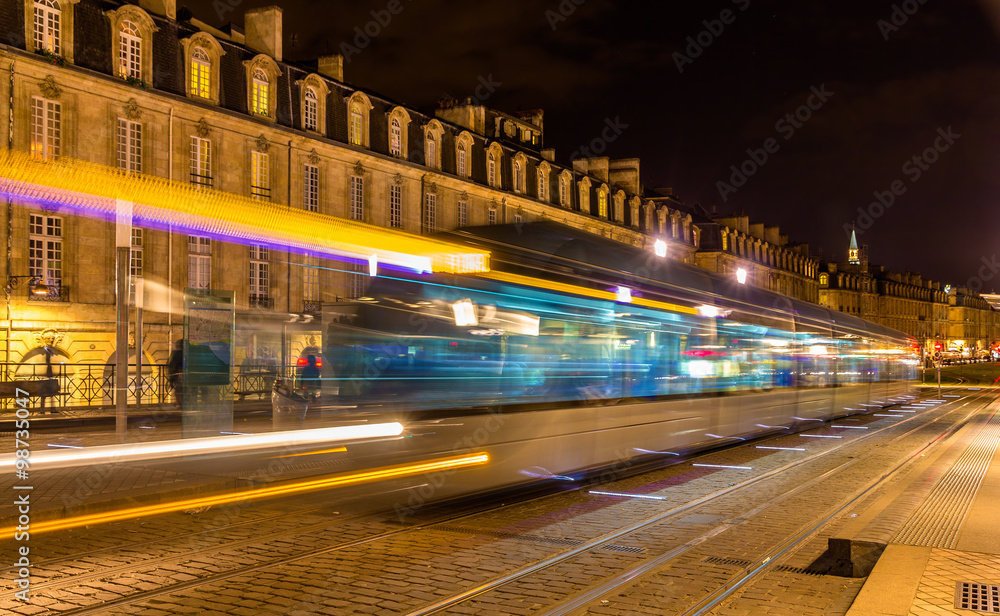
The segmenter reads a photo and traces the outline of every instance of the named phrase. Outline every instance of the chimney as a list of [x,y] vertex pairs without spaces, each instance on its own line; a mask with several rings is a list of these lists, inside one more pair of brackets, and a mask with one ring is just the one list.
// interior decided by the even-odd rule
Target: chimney
[[245,14],[244,24],[246,45],[253,50],[267,54],[277,61],[282,61],[282,9],[277,6],[269,6],[256,9],[248,10]]
[[344,57],[339,54],[334,55],[322,56],[318,58],[318,70],[319,74],[329,77],[340,82],[344,82],[343,71],[343,65]]
[[154,14],[164,16],[172,20],[176,20],[176,0],[139,0],[139,6],[149,12]]
[[541,157],[545,160],[550,162],[554,162],[555,158],[555,148],[547,148],[542,150],[541,151]]

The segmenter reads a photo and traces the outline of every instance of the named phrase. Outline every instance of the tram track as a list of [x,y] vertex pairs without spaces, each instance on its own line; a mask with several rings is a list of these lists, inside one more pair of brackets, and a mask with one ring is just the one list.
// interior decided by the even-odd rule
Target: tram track
[[[431,614],[545,568],[568,560],[579,554],[610,545],[617,539],[670,518],[675,518],[707,503],[747,488],[790,469],[835,452],[849,445],[926,416],[923,412],[880,429],[868,432],[839,445],[782,466],[734,486],[705,496],[664,513],[651,520],[607,534],[587,542],[574,549],[556,554],[525,569],[518,575],[509,575],[496,579],[486,586],[454,596],[448,602],[440,602],[410,613],[415,614]],[[405,533],[418,533],[439,526],[444,526],[491,511],[487,509],[444,518],[417,525],[374,534],[370,536],[276,558],[272,558],[184,582],[171,584],[139,593],[132,593],[118,599],[58,612],[66,615],[88,614],[136,603],[203,585],[213,584],[266,569],[275,568],[345,549],[397,537]],[[106,579],[119,573],[135,571],[136,563],[116,568],[39,584],[37,590],[53,590],[71,584],[78,584],[84,581]],[[211,547],[170,558],[170,562],[182,562],[195,554],[202,555],[233,549],[253,543],[253,538]],[[330,525],[329,520],[319,523],[283,532],[283,537],[299,535]],[[697,545],[728,529],[730,526],[721,526],[691,545]],[[931,420],[928,424],[933,423],[950,414],[953,410]],[[949,406],[943,403],[938,409]],[[168,561],[160,560],[161,565]],[[337,521],[342,524],[348,521]]]

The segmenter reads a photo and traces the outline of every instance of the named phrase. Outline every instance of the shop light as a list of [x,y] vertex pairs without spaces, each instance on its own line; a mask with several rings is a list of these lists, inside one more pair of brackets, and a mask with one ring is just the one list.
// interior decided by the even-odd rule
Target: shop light
[[737,280],[739,284],[746,284],[747,273],[744,268],[738,268],[736,274]]
[[654,244],[654,251],[657,256],[662,258],[666,257],[667,253],[667,245],[665,241],[661,240],[656,240]]

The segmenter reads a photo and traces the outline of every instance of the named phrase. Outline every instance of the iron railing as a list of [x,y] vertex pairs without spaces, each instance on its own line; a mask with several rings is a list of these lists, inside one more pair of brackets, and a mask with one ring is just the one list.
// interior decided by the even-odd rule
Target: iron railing
[[29,285],[28,301],[35,301],[60,302],[69,302],[69,287],[60,285],[50,284],[46,285],[48,292],[39,296],[35,291],[40,283],[34,282]]

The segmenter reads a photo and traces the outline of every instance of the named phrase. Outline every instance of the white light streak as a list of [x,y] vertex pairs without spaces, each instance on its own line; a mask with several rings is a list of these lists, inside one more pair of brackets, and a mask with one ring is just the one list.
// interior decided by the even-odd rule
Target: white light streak
[[589,491],[589,494],[618,497],[633,498],[665,501],[663,500],[668,500],[666,497],[651,495],[632,494],[596,491]]
[[691,465],[697,467],[722,468],[730,469],[747,470],[753,470],[753,467],[745,466],[719,465],[713,464],[709,464],[695,463]]
[[856,426],[836,425],[832,425],[831,428],[852,429],[869,429],[868,427],[862,426]]
[[896,414],[882,414],[876,413],[872,415],[878,417],[889,417],[900,418],[904,417],[904,415]]
[[819,435],[803,434],[798,435],[802,437],[819,438],[828,438],[839,439],[844,437],[837,435]]
[[806,451],[805,448],[781,447],[771,446],[756,446],[756,449],[773,450],[798,451]]

